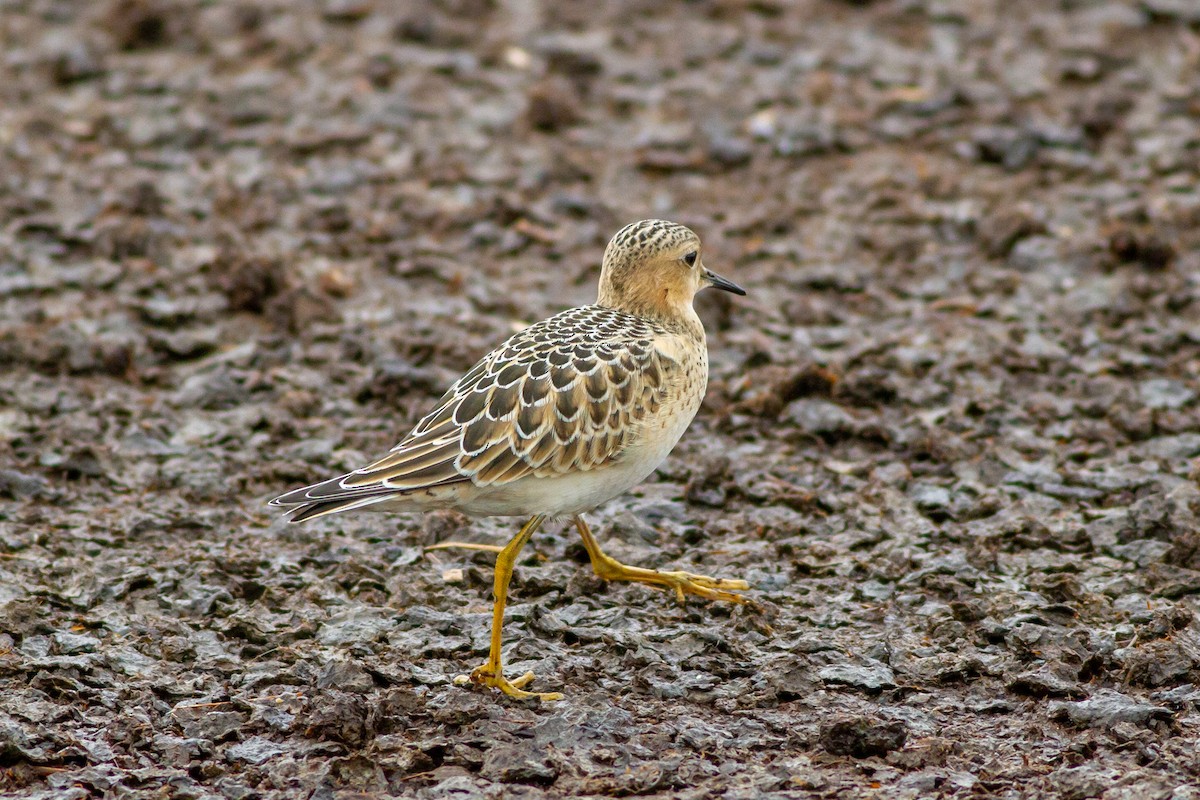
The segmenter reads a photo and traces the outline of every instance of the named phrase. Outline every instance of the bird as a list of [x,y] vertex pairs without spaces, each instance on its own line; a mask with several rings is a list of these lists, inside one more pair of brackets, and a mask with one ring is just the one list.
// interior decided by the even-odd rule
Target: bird
[[703,266],[699,236],[682,224],[649,218],[624,226],[610,239],[603,254],[596,303],[564,310],[511,336],[467,371],[389,453],[357,470],[285,493],[269,503],[284,508],[292,523],[357,509],[407,511],[453,509],[471,516],[520,516],[528,519],[505,546],[441,543],[442,547],[471,547],[496,552],[492,630],[487,661],[455,682],[487,686],[518,699],[561,700],[562,693],[526,691],[535,676],[530,672],[510,681],[504,676],[501,648],[503,618],[509,584],[519,552],[548,518],[571,518],[582,540],[595,573],[603,580],[639,582],[671,590],[682,603],[687,595],[744,604],[747,581],[624,565],[603,551],[582,515],[640,483],[662,464],[695,417],[707,390],[708,358],[704,327],[692,304],[697,291],[710,287],[744,297],[746,290]]

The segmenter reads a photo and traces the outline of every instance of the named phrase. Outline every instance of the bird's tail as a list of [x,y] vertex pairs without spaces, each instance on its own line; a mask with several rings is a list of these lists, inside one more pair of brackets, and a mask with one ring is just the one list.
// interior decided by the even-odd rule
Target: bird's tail
[[341,511],[361,508],[395,498],[401,494],[393,488],[376,485],[352,488],[347,488],[342,483],[349,475],[344,475],[288,492],[270,501],[269,506],[284,508],[289,516],[289,522],[296,523]]

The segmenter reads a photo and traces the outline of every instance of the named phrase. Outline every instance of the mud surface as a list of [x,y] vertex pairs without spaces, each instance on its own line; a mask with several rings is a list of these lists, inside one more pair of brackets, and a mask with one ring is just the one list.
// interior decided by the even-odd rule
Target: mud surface
[[[1168,0],[595,3],[447,0],[432,6],[357,0],[264,3],[6,1],[0,16],[0,795],[23,798],[570,797],[1200,798],[1200,708],[1200,381],[1200,16],[1193,3]],[[263,507],[278,492],[358,465],[389,447],[453,378],[514,328],[593,297],[602,245],[621,224],[650,215],[678,219],[702,233],[709,266],[748,286],[750,297],[702,296],[714,371],[707,403],[679,449],[648,485],[591,515],[597,534],[622,561],[748,579],[761,609],[675,602],[646,587],[599,583],[573,530],[554,524],[537,537],[519,567],[506,628],[509,669],[568,696],[558,705],[523,704],[451,682],[483,660],[490,617],[490,554],[422,550],[449,537],[502,543],[515,521],[358,514],[288,528]]]

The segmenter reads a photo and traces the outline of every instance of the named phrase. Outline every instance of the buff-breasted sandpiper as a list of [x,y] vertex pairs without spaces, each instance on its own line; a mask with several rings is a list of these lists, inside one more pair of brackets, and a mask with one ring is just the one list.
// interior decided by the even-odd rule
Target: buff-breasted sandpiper
[[624,227],[610,241],[604,253],[597,303],[564,311],[521,331],[484,357],[446,392],[439,402],[387,456],[352,472],[281,495],[270,503],[288,509],[293,523],[350,509],[401,510],[455,509],[470,515],[529,515],[521,530],[497,552],[490,656],[468,679],[520,698],[561,699],[561,694],[525,692],[533,673],[508,681],[502,671],[501,632],[508,585],[519,552],[547,517],[572,516],[598,577],[664,586],[683,599],[688,593],[714,600],[742,602],[747,582],[623,565],[603,552],[581,515],[643,481],[664,461],[696,414],[707,388],[708,362],[704,328],[692,305],[696,292],[709,286],[744,296],[744,289],[703,267],[698,236],[685,226],[661,220],[643,220]]

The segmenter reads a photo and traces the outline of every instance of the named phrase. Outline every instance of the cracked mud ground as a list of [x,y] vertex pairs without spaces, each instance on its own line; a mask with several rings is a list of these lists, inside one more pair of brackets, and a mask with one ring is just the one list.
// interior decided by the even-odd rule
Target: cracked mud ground
[[[574,797],[1200,798],[1200,489],[1200,190],[1200,12],[1172,0],[589,3],[465,0],[413,5],[351,0],[296,3],[7,1],[0,16],[0,795],[17,798]],[[500,543],[517,522],[440,515],[346,515],[288,528],[264,509],[265,499],[386,450],[452,379],[516,327],[593,297],[602,246],[619,225],[648,215],[678,219],[701,232],[709,265],[748,287],[749,298],[701,297],[714,371],[707,403],[681,445],[650,483],[591,516],[597,533],[622,561],[749,579],[761,611],[693,602],[681,609],[664,592],[596,581],[573,531],[550,525],[521,560],[505,631],[510,671],[535,670],[538,690],[562,689],[563,703],[526,705],[451,682],[483,660],[490,607],[490,554],[422,551],[448,537]]]

